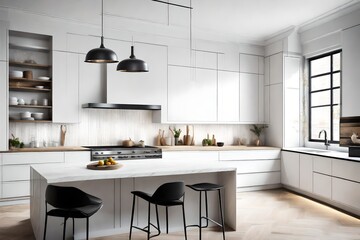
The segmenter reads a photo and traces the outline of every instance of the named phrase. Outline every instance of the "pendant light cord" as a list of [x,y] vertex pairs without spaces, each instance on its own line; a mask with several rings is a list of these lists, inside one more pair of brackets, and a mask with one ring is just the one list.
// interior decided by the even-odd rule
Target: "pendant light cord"
[[101,17],[102,15],[101,20],[101,45],[100,47],[104,48],[103,40],[104,36],[103,38],[103,31],[104,25],[103,21],[104,22],[103,20],[104,16],[103,17],[104,13],[103,7],[104,3],[104,0],[102,0],[101,13]]

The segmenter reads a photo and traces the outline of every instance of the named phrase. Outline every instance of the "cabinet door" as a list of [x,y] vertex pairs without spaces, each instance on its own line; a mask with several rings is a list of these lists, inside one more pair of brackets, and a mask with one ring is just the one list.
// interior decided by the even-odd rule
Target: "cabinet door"
[[264,75],[259,75],[258,84],[258,102],[259,100],[258,109],[258,122],[260,123],[264,123],[265,121],[265,92],[264,79]]
[[290,152],[282,151],[282,155],[281,174],[281,183],[287,185],[294,187],[299,188],[299,155],[301,154]]
[[64,155],[64,162],[68,164],[74,164],[83,163],[85,164],[90,163],[91,159],[91,152],[89,151],[76,151],[72,152],[65,152]]
[[25,197],[26,197],[30,195],[30,181],[18,181],[14,182],[4,182],[2,185],[3,189],[2,196],[4,198]]
[[299,182],[300,189],[304,190],[311,193],[313,190],[313,160],[311,155],[300,154],[300,161],[299,165],[300,169],[300,184]]
[[169,73],[168,86],[168,120],[171,122],[215,122],[217,118],[217,72],[216,70],[200,69],[196,69],[185,67],[169,66],[168,69]]
[[223,71],[219,71],[218,74],[218,122],[239,122],[239,73]]
[[332,177],[332,200],[334,200],[341,203],[360,210],[360,183],[349,181],[342,179]]
[[283,89],[282,84],[273,84],[275,85],[270,85],[269,92],[269,99],[270,104],[269,109],[269,127],[266,131],[266,144],[271,146],[282,147],[283,145]]
[[7,76],[8,78],[7,71],[7,63],[5,62],[1,62],[0,60],[0,151],[4,151],[8,149],[8,126],[7,128],[8,122],[8,97]]
[[321,196],[330,200],[332,196],[332,191],[331,176],[321,174],[313,172],[313,193],[317,195]]
[[219,53],[218,56],[218,69],[221,70],[230,71],[239,72],[239,55],[238,53],[234,51],[235,52],[231,52]]
[[252,74],[240,73],[240,122],[245,122],[254,123],[258,122],[259,112],[259,84],[258,75],[256,74]]
[[240,54],[240,72],[243,73],[253,73],[258,74],[259,72],[259,60],[258,56],[245,54]]
[[360,26],[356,26],[345,30],[342,33],[342,77],[341,88],[342,106],[341,110],[343,117],[360,116],[360,109],[358,106],[358,102],[354,101],[354,97],[358,95],[358,89],[360,89],[360,80],[359,82],[360,69],[358,64],[360,59],[360,48],[359,44],[360,40]]
[[0,21],[0,61],[6,61],[7,59],[7,51],[8,43],[7,39],[8,33],[8,25],[6,22],[2,21]]
[[216,53],[201,51],[195,51],[195,66],[198,68],[204,68],[213,69],[217,69],[217,55]]
[[284,82],[283,81],[283,57],[282,53],[280,53],[270,56],[270,60],[269,75],[270,76],[269,80],[270,84],[275,84]]
[[[143,60],[148,64],[149,72],[139,73],[131,73],[116,71],[117,64],[107,64],[107,103],[134,104],[143,104],[162,105],[166,108],[167,64],[167,48],[164,46],[141,43],[134,43],[134,53],[138,58]],[[123,60],[122,56],[125,52],[127,59],[130,53],[130,44],[118,41],[115,50],[123,52],[119,57],[119,61]]]
[[53,51],[53,118],[53,122],[60,123],[79,123],[79,75],[78,58],[78,54]]
[[313,159],[314,172],[322,173],[324,174],[331,175],[332,173],[332,159],[330,158],[320,157],[314,156]]

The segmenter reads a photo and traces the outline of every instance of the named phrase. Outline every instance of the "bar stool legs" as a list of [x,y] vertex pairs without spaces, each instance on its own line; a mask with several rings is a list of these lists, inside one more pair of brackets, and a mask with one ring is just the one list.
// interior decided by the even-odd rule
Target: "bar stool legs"
[[[207,228],[208,226],[209,221],[210,221],[217,225],[221,227],[222,229],[223,240],[225,240],[225,229],[223,211],[222,207],[221,194],[221,190],[223,186],[210,183],[198,183],[200,184],[188,185],[187,186],[187,187],[199,192],[199,224],[197,225],[189,225],[186,227],[198,227],[199,229],[199,240],[203,239],[202,238],[202,228]],[[219,201],[220,217],[221,223],[219,223],[209,217],[208,204],[208,199],[207,192],[210,191],[215,191],[217,190],[218,192]],[[202,216],[202,192],[204,192],[205,198],[205,216]],[[204,226],[202,223],[203,218],[204,219],[206,220],[206,224]]]

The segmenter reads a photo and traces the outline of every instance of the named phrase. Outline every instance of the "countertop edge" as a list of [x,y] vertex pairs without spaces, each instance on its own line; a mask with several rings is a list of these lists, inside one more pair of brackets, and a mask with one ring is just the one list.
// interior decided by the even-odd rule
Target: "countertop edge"
[[[360,163],[360,158],[352,157],[348,157],[334,156],[326,154],[320,153],[307,152],[306,150],[293,149],[289,148],[283,148],[282,151],[285,151],[299,153],[315,156],[330,158],[336,159],[349,161],[353,162],[357,162]],[[331,153],[331,151],[327,152],[330,153]],[[335,152],[337,151],[332,151]],[[341,153],[340,151],[339,153]]]
[[0,151],[0,153],[18,153],[35,152],[58,152],[77,151],[90,151],[90,149],[82,147],[74,146],[65,146],[63,147],[52,147],[34,148],[18,148],[5,151]]
[[183,146],[155,146],[159,148],[164,152],[179,151],[232,151],[253,150],[280,150],[282,149],[277,147],[263,146],[241,146],[229,145],[221,147],[215,146],[187,146],[181,145]]

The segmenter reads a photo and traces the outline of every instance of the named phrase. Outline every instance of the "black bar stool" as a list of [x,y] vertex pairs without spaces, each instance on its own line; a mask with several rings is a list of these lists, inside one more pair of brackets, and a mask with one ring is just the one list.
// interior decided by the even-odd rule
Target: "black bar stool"
[[[140,191],[132,191],[133,197],[132,211],[129,238],[131,240],[132,228],[135,228],[139,230],[143,231],[147,233],[147,238],[148,240],[153,237],[160,235],[161,233],[159,222],[158,209],[158,205],[166,207],[166,233],[168,233],[168,207],[173,206],[177,206],[182,205],[183,220],[184,228],[185,240],[187,239],[186,227],[184,205],[184,192],[185,194],[184,187],[184,182],[169,182],[171,183],[166,183],[162,185],[155,191],[153,195]],[[135,202],[135,197],[139,197],[148,202],[148,225],[142,228],[133,225],[133,221]],[[150,222],[150,205],[151,203],[155,205],[156,214],[157,226],[156,226]],[[150,225],[157,229],[158,233],[150,237]]]
[[[186,186],[200,193],[199,204],[199,225],[189,225],[186,227],[198,227],[199,229],[199,240],[203,239],[202,238],[202,233],[201,229],[204,228],[208,227],[208,222],[210,221],[219,226],[222,228],[223,238],[223,240],[225,240],[225,229],[223,213],[221,197],[221,192],[220,190],[224,188],[222,187],[224,186],[211,183],[197,183],[199,184],[187,185]],[[210,218],[209,219],[208,212],[208,205],[207,192],[210,191],[215,191],[217,190],[218,192],[219,203],[221,219],[221,224]],[[205,199],[206,215],[202,217],[202,192],[206,193],[205,194]],[[206,224],[204,227],[202,224],[202,219],[206,219]]]
[[[73,222],[73,236],[74,234],[74,218],[86,218],[86,239],[90,238],[89,237],[89,218],[99,210],[103,207],[102,200],[96,197],[86,193],[77,188],[73,187],[65,187],[50,185],[48,185],[46,191],[45,200],[46,212],[45,219],[44,234],[43,239],[45,240],[46,236],[47,220],[48,216],[59,217],[64,217],[63,238],[65,240],[66,226],[66,222],[68,218],[72,218]],[[47,204],[49,204],[55,208],[48,211],[47,208]]]

